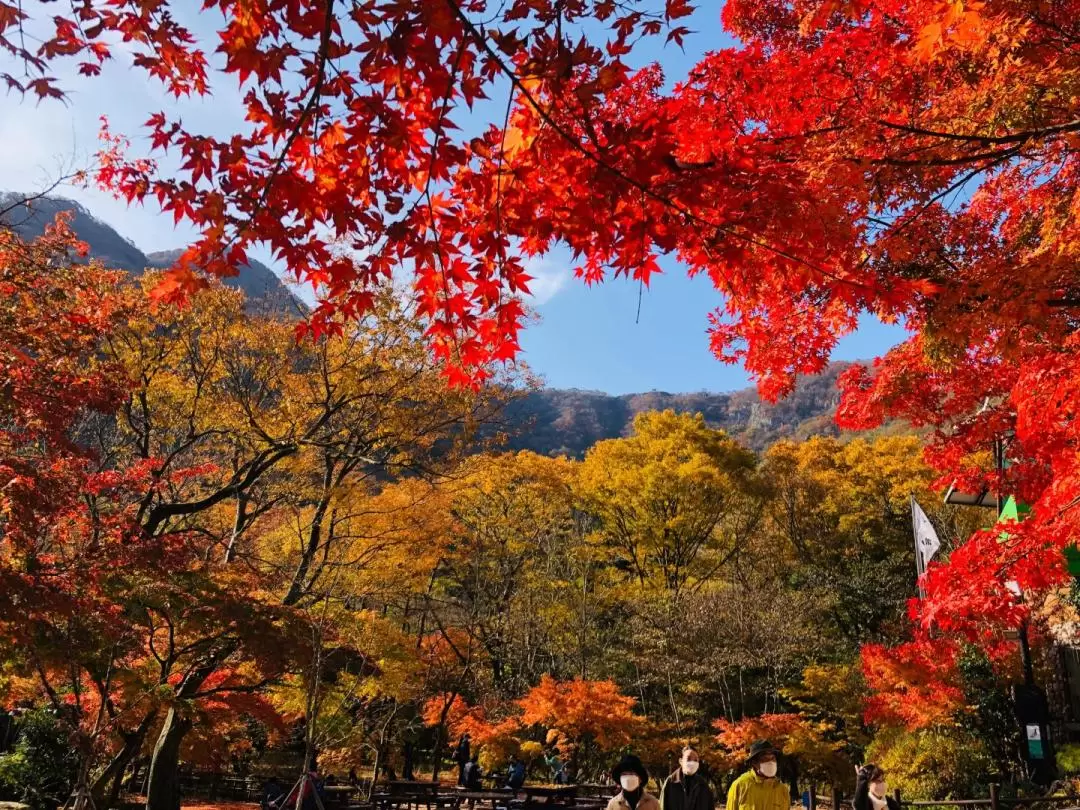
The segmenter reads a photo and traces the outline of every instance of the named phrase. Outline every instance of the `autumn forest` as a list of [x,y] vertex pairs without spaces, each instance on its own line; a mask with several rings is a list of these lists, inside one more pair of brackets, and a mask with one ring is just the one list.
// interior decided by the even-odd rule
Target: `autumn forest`
[[[206,0],[201,16],[180,0],[81,0],[67,4],[0,0],[0,66],[5,116],[37,104],[79,108],[79,89],[134,70],[155,91],[136,131],[121,131],[103,115],[95,154],[41,192],[0,198],[0,798],[45,807],[179,809],[189,774],[339,773],[394,784],[408,754],[419,780],[454,779],[451,750],[466,733],[484,773],[499,774],[521,759],[532,782],[608,783],[612,762],[630,751],[662,779],[694,744],[719,795],[745,768],[747,748],[764,738],[781,747],[792,800],[813,786],[840,801],[860,764],[876,762],[907,798],[937,800],[1071,792],[1080,773],[1080,424],[1080,270],[1080,4],[1071,0],[726,0],[704,16],[690,0]],[[700,329],[717,361],[743,367],[769,402],[791,395],[797,380],[826,371],[837,344],[867,317],[905,329],[904,341],[839,375],[835,419],[843,433],[748,447],[693,412],[642,411],[625,432],[571,456],[508,450],[529,425],[507,416],[538,385],[519,340],[531,317],[529,261],[554,251],[570,256],[576,284],[633,284],[644,297],[674,269],[709,281],[719,303]],[[12,224],[64,184],[151,209],[195,234],[188,248],[137,275],[94,257],[66,214],[30,237]],[[315,303],[303,312],[266,311],[223,283],[259,252]],[[245,122],[233,132],[200,132],[168,104],[215,93],[236,98]],[[693,35],[715,42],[684,75],[665,75],[665,55]],[[941,546],[917,575],[913,527],[920,504]]]

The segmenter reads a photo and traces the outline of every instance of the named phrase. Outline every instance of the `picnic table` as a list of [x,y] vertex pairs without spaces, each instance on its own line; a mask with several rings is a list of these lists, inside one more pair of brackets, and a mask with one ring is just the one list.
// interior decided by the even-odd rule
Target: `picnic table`
[[429,781],[394,780],[387,783],[384,791],[376,793],[372,798],[373,810],[471,810],[604,810],[609,799],[602,797],[578,797],[578,785],[525,785],[516,791],[506,788],[470,790],[460,786],[448,786]]
[[575,803],[577,785],[551,785],[535,786],[525,785],[519,791],[524,797],[523,806],[528,809],[543,806],[547,807],[554,806],[569,806]]
[[574,810],[604,810],[607,806],[610,800],[609,798],[593,797],[583,797],[579,796],[574,799]]
[[575,798],[578,789],[576,785],[524,785],[520,791],[530,796],[552,798]]
[[374,795],[373,800],[377,810],[400,810],[400,808],[418,808],[423,807],[429,810],[437,810],[441,808],[456,807],[458,802],[456,798],[439,790],[439,783],[431,781],[394,780],[389,782],[387,792]]
[[577,794],[579,798],[583,797],[591,799],[598,799],[602,798],[607,801],[618,792],[618,788],[612,784],[579,784]]
[[483,790],[477,791],[458,788],[454,794],[458,801],[458,808],[463,804],[470,808],[477,806],[497,810],[501,808],[509,808],[515,795],[513,790],[507,789]]
[[339,808],[346,808],[355,803],[352,800],[354,794],[359,794],[360,790],[359,786],[347,784],[324,785],[322,791],[324,804],[328,810],[335,810]]

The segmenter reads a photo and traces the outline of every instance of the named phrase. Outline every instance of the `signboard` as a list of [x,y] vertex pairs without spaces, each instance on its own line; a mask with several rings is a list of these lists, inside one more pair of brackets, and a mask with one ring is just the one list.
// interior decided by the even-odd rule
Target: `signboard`
[[1035,783],[1046,786],[1052,783],[1056,777],[1055,750],[1049,732],[1049,711],[1045,695],[1042,690],[1033,685],[1019,684],[1013,686],[1012,693],[1018,721],[1018,730],[1023,741],[1019,753],[1029,765],[1032,779]]
[[1040,725],[1026,724],[1026,734],[1029,760],[1044,759],[1043,744]]
[[[1010,496],[1006,500],[1003,505],[999,521],[1021,521],[1030,511],[1030,507],[1022,503],[1018,503],[1014,497]],[[1074,544],[1063,549],[1069,574],[1075,578],[1080,579],[1080,550]],[[1000,537],[1004,540],[1009,536],[1006,532]]]
[[1064,550],[1068,572],[1075,578],[1080,578],[1080,550],[1075,546],[1067,546]]

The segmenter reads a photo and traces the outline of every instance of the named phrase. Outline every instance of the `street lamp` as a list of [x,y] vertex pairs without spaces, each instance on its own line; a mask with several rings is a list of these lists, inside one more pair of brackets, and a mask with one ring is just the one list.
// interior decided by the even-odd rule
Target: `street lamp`
[[[1002,506],[999,495],[985,486],[977,493],[966,493],[957,489],[955,483],[947,491],[945,497],[945,503],[950,505],[967,506],[975,506],[985,508],[996,508],[1000,517]],[[1000,474],[1003,469],[1003,442],[999,439],[995,439],[994,446],[995,464]],[[987,398],[975,416],[979,416],[990,408],[990,399]]]
[[[1034,687],[1034,676],[1028,634],[1028,626],[1027,619],[1023,618],[1017,632],[1020,647],[1025,686]],[[1016,597],[1018,601],[1023,602],[1022,590],[1016,581],[1011,580],[1005,583],[1006,589]]]

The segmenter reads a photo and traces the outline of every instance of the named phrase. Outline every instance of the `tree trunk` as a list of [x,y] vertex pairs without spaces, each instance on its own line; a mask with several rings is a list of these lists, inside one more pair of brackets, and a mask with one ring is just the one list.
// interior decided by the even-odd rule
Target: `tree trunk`
[[444,743],[444,736],[450,711],[457,696],[456,691],[449,701],[445,703],[441,714],[439,723],[436,732],[433,756],[433,772],[432,781],[438,784],[442,762],[442,755]]
[[154,750],[150,768],[146,810],[180,810],[179,762],[180,748],[183,738],[193,725],[190,719],[178,715],[175,708],[170,708]]
[[[146,810],[179,810],[179,756],[182,740],[191,727],[192,721],[188,718],[178,715],[174,706],[169,710],[156,743],[148,773],[147,799]],[[177,690],[176,697],[181,700],[194,699],[205,682],[239,646],[238,642],[233,640],[225,642],[200,668],[188,673]]]
[[122,786],[122,780],[127,769],[140,750],[150,727],[156,719],[158,713],[156,709],[147,714],[134,731],[121,733],[124,743],[106,768],[95,781],[91,789],[95,805],[100,810],[116,806]]

